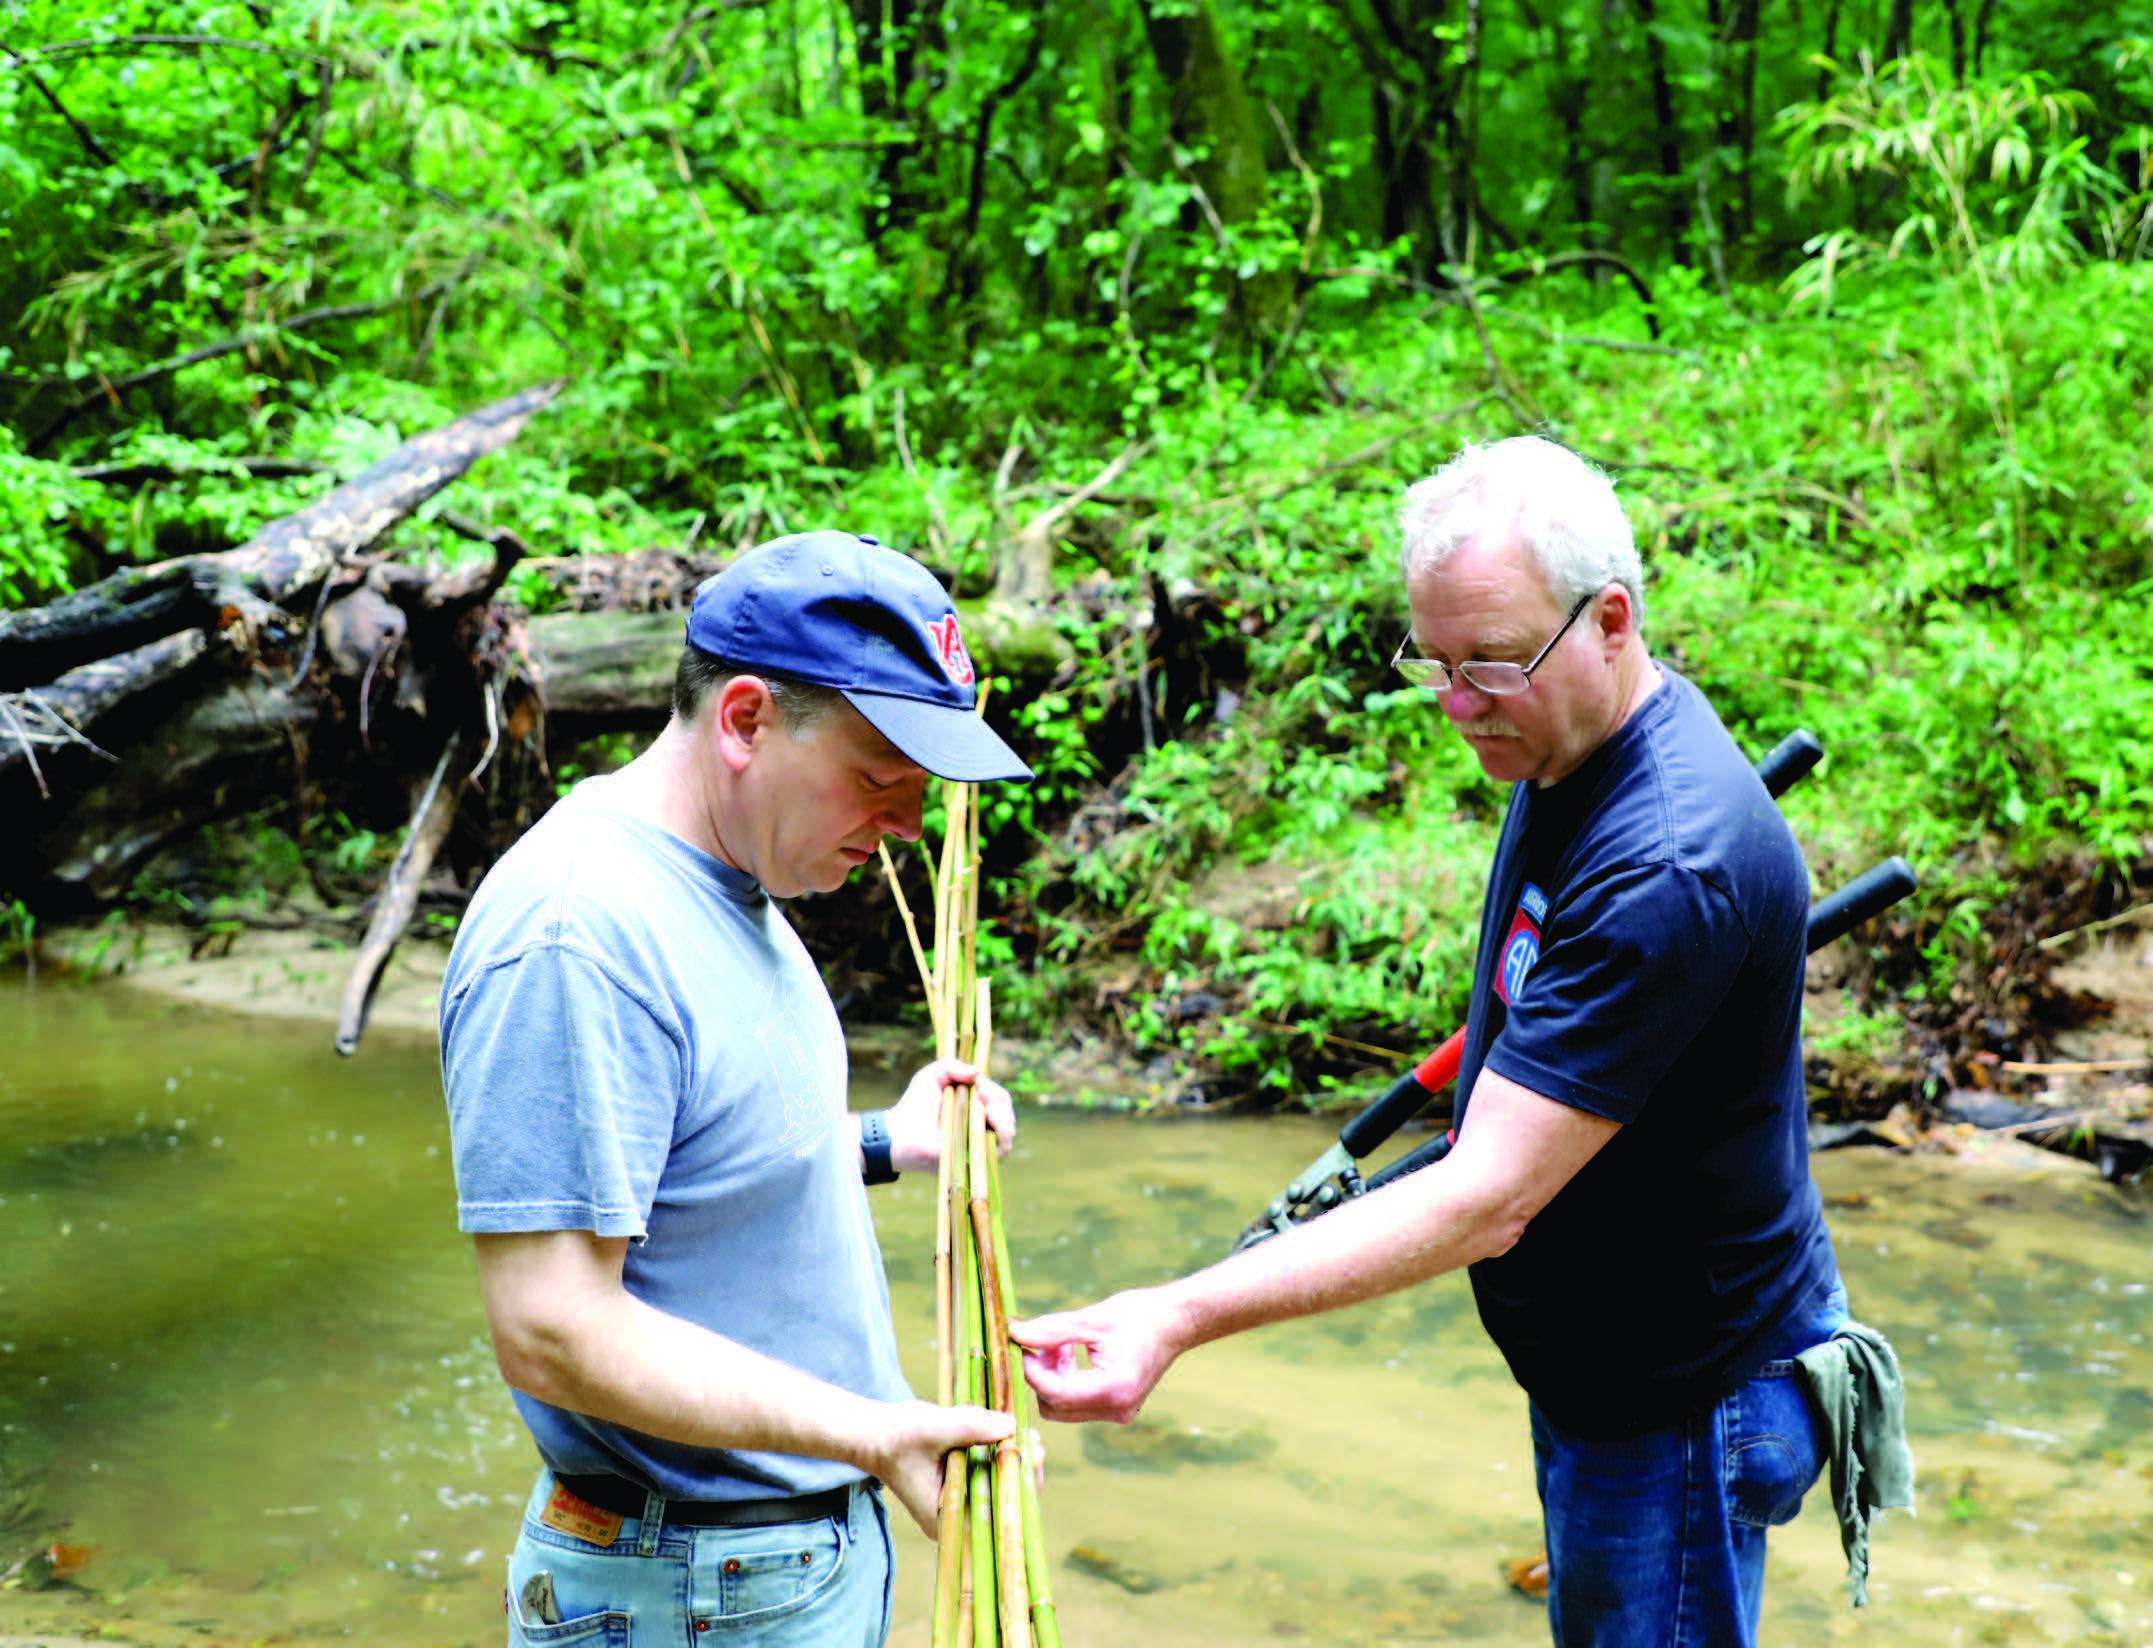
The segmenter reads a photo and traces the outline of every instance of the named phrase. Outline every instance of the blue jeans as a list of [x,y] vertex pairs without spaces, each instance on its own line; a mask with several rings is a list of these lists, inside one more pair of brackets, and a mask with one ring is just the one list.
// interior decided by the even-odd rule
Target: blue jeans
[[1543,1504],[1548,1561],[1550,1626],[1560,1648],[1753,1648],[1761,1605],[1766,1529],[1792,1520],[1823,1466],[1826,1441],[1804,1377],[1792,1357],[1831,1336],[1847,1318],[1845,1290],[1836,1284],[1824,1300],[1789,1323],[1768,1364],[1713,1409],[1684,1424],[1615,1441],[1582,1440],[1557,1429],[1535,1403],[1531,1410],[1537,1487]]
[[[888,1634],[891,1607],[892,1549],[881,1493],[864,1485],[852,1494],[848,1516],[754,1528],[663,1526],[646,1539],[640,1518],[627,1517],[610,1545],[595,1545],[541,1523],[554,1480],[541,1470],[510,1560],[506,1603],[508,1644],[595,1648],[881,1648]],[[526,1590],[540,1574],[550,1574],[556,1624],[526,1615]]]

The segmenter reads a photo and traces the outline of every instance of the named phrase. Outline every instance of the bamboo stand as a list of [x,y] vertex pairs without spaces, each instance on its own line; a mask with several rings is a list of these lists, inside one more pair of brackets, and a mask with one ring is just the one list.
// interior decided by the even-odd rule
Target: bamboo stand
[[[1025,1465],[1037,1437],[1018,1349],[1007,1338],[1007,1322],[1016,1311],[995,1148],[970,1082],[944,1088],[936,1233],[937,1400],[986,1405],[1013,1417],[1014,1434],[996,1446],[950,1452],[939,1504],[932,1648],[1061,1648],[1034,1475]],[[992,1050],[991,989],[973,970],[977,906],[978,817],[975,786],[945,781],[946,830],[934,879],[934,948],[926,953],[885,845],[880,852],[927,995],[937,1057],[958,1057],[986,1075]]]

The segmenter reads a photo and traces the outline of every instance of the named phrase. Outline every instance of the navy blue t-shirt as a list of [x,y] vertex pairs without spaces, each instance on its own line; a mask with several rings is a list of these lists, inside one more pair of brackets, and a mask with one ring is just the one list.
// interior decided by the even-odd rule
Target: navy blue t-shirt
[[1808,899],[1806,869],[1791,833],[1759,779],[1696,687],[1663,668],[1664,682],[1610,740],[1555,786],[1515,788],[1491,872],[1457,1091],[1466,1097],[1483,1066],[1543,1096],[1622,1123],[1620,1130],[1534,1220],[1511,1252],[1470,1267],[1481,1318],[1523,1387],[1559,1427],[1589,1438],[1630,1435],[1676,1422],[1714,1403],[1766,1360],[1774,1333],[1836,1280],[1836,1265],[1808,1165],[1800,1016]]

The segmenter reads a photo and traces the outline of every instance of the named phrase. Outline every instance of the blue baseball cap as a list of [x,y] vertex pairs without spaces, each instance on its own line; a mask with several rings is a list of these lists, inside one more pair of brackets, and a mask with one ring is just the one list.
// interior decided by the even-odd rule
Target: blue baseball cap
[[836,690],[906,758],[939,777],[961,781],[1031,779],[1032,771],[974,710],[976,673],[949,596],[926,567],[868,537],[826,529],[783,537],[752,548],[698,587],[687,617],[687,641],[743,672],[766,674]]

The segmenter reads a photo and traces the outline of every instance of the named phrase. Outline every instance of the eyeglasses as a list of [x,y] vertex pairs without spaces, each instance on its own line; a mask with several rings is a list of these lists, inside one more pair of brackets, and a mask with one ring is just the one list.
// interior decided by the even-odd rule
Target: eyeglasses
[[1493,696],[1516,696],[1527,691],[1533,674],[1599,592],[1595,590],[1585,595],[1574,605],[1560,627],[1530,663],[1520,666],[1512,663],[1473,660],[1460,663],[1454,671],[1440,662],[1406,651],[1414,642],[1409,631],[1391,660],[1391,667],[1412,684],[1440,694],[1451,689],[1454,675],[1482,693]]

